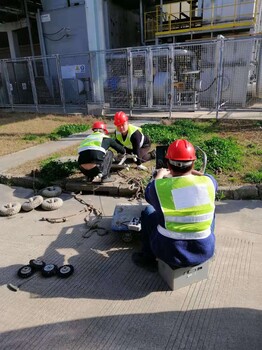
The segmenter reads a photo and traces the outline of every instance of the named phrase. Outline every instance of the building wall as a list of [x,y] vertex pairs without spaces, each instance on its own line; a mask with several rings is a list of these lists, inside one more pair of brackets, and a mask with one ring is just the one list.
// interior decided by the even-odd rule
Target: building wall
[[126,10],[110,2],[108,5],[108,33],[109,45],[111,49],[115,48],[119,48],[140,45],[140,34],[139,30],[140,26],[139,21],[139,15],[131,11]]
[[89,51],[86,24],[86,14],[84,5],[77,5],[79,6],[65,7],[53,10],[45,11],[41,12],[41,19],[45,44],[46,52],[47,55],[56,54],[60,54],[81,53]]

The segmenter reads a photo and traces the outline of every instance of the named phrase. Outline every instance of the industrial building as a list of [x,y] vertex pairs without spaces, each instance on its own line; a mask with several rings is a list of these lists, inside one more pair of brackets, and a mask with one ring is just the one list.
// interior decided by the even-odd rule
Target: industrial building
[[252,106],[262,99],[262,73],[261,16],[262,2],[258,0],[189,0],[185,1],[145,0],[36,0],[1,0],[0,11],[0,62],[0,105],[14,108],[18,106],[33,106],[38,112],[42,107],[55,106],[61,107],[65,112],[70,107],[84,109],[91,113],[93,106],[103,109],[132,109],[194,110],[205,108],[243,108]]
[[79,53],[95,50],[105,50],[118,48],[167,43],[171,43],[213,38],[220,34],[228,37],[259,34],[262,30],[262,2],[258,0],[131,0],[36,0],[1,0],[0,9],[0,58],[16,58],[26,56]]

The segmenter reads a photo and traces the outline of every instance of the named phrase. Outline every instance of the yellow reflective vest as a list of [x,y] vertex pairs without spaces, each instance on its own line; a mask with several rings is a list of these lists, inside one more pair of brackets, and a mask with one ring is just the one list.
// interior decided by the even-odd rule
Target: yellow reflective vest
[[83,152],[81,151],[89,150],[100,151],[104,153],[106,153],[106,150],[101,146],[102,144],[103,138],[110,137],[100,132],[94,132],[88,136],[81,142],[79,147],[78,148],[78,153]]
[[155,188],[164,217],[165,223],[165,228],[158,224],[158,232],[167,237],[175,239],[202,239],[208,237],[211,232],[211,224],[214,216],[215,204],[215,189],[212,180],[206,176],[200,176],[188,175],[186,176],[174,177],[155,180]]
[[131,139],[132,134],[138,130],[139,130],[142,135],[142,138],[139,146],[142,147],[142,146],[144,142],[144,136],[140,127],[137,127],[131,124],[129,124],[128,127],[128,132],[126,136],[125,141],[123,138],[121,133],[117,130],[116,133],[116,138],[122,145],[128,149],[132,150],[132,144],[130,139]]

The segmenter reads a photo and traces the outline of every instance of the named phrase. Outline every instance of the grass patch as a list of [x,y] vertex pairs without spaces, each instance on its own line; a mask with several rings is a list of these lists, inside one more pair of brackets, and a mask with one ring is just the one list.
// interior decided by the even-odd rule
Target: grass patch
[[73,174],[77,171],[78,171],[78,164],[77,162],[67,161],[63,162],[59,161],[58,156],[59,155],[53,155],[53,156],[41,162],[40,166],[39,177],[47,184],[60,179],[63,179]]
[[[207,153],[207,171],[214,174],[220,186],[235,185],[240,185],[247,182],[252,183],[261,183],[262,125],[262,121],[248,120],[232,120],[228,119],[218,120],[194,120],[188,119],[177,120],[163,119],[160,124],[144,124],[142,128],[145,134],[149,135],[152,141],[152,149],[157,145],[167,145],[178,138],[186,138],[196,146],[200,147]],[[50,140],[49,135],[55,138],[68,136],[68,129],[71,134],[86,131],[94,121],[93,117],[46,115],[24,115],[20,113],[9,114],[0,117],[0,155],[8,154]],[[33,168],[40,171],[44,157],[24,164],[12,169],[11,174],[30,174]],[[57,153],[50,158],[77,155],[77,145]],[[61,165],[58,170],[50,167],[48,172],[56,174],[52,178],[60,179],[68,173],[68,169],[61,173]],[[200,170],[201,162],[201,154],[196,154],[199,158],[196,163],[196,168]],[[146,164],[149,170],[155,167],[155,161],[151,161]],[[81,125],[77,130],[71,126],[64,125],[84,124],[84,130]],[[134,176],[139,176],[137,170],[132,169]],[[141,176],[147,181],[147,176],[144,172]],[[132,175],[130,171],[127,175]]]
[[262,167],[260,170],[252,172],[247,173],[244,177],[244,181],[249,183],[258,184],[262,183]]

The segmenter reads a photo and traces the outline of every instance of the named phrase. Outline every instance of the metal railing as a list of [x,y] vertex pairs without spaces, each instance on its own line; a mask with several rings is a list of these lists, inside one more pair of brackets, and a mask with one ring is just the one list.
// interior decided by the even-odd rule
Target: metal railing
[[239,0],[230,0],[225,4],[215,3],[214,1],[210,2],[210,6],[207,6],[208,2],[205,2],[204,6],[199,8],[194,5],[196,1],[192,0],[179,2],[179,4],[173,3],[166,5],[157,5],[153,11],[145,12],[144,17],[144,40],[147,42],[162,36],[173,35],[177,35],[182,33],[201,32],[212,31],[220,29],[221,30],[228,28],[254,28],[258,14],[259,8],[258,4],[260,0],[245,0],[240,2]]

